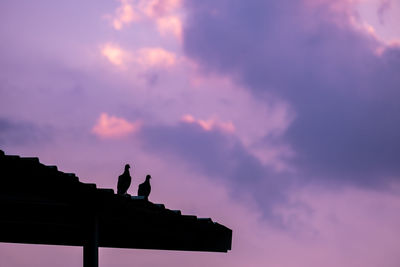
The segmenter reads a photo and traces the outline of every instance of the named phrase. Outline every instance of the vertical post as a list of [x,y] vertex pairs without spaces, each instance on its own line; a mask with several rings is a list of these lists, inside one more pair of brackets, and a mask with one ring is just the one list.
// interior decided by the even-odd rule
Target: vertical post
[[93,214],[94,215],[90,216],[88,222],[86,230],[86,235],[87,237],[84,243],[83,252],[83,266],[86,267],[98,267],[98,219],[97,215]]

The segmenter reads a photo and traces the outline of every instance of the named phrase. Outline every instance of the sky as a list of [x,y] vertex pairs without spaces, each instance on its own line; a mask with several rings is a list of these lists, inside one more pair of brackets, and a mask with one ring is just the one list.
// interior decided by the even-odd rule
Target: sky
[[[116,190],[117,178],[126,163],[131,165],[132,184],[127,193],[135,195],[146,174],[153,175],[150,201],[200,217],[209,217],[233,230],[232,250],[227,253],[186,252],[100,248],[100,266],[189,266],[310,267],[331,266],[396,267],[400,265],[400,78],[400,0],[394,0],[228,0],[113,0],[27,1],[3,0],[0,5],[0,148],[7,154],[38,157],[45,165],[57,165],[59,170],[76,174],[81,181]],[[0,249],[1,266],[81,266],[83,248],[1,243]]]

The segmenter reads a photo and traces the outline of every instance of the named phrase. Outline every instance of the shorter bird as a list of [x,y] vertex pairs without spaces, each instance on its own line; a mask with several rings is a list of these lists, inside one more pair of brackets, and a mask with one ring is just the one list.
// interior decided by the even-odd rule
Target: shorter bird
[[138,196],[144,196],[147,201],[151,191],[151,187],[150,182],[151,177],[150,175],[146,175],[146,179],[145,182],[141,183],[138,188]]
[[124,173],[118,177],[117,190],[117,194],[124,195],[126,194],[128,189],[129,189],[131,182],[131,177],[129,171],[130,165],[126,163]]

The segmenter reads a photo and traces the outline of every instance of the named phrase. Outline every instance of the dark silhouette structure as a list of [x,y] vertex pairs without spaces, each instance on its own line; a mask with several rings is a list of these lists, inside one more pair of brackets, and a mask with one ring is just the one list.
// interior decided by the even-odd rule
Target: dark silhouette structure
[[117,190],[117,194],[122,195],[123,195],[127,194],[127,190],[129,189],[131,182],[131,177],[129,172],[130,166],[129,164],[126,164],[125,167],[123,174],[118,177]]
[[143,196],[145,200],[149,201],[148,200],[148,196],[149,197],[151,191],[151,187],[150,182],[151,177],[150,175],[146,175],[146,177],[145,182],[141,183],[138,188],[138,196]]
[[41,164],[37,158],[22,158],[18,156],[5,155],[0,149],[0,242],[59,245],[83,246],[83,267],[98,267],[98,247],[200,251],[226,252],[231,249],[232,231],[224,226],[214,222],[209,218],[197,218],[196,216],[182,215],[180,211],[166,209],[163,204],[155,204],[137,197],[128,197],[116,194],[112,189],[97,188],[95,184],[82,183],[75,174],[60,172],[56,166],[48,166]]

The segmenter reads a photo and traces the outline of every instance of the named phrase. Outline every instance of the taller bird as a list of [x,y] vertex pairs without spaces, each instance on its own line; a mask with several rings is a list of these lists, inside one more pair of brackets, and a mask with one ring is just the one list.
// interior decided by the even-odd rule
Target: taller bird
[[124,172],[118,178],[117,190],[117,194],[124,195],[126,194],[129,187],[130,187],[131,181],[131,177],[129,171],[130,165],[126,163]]
[[150,181],[151,177],[150,175],[146,175],[146,179],[145,182],[141,183],[138,188],[138,196],[144,196],[146,201],[147,199],[148,201],[148,196],[150,195],[151,189]]

